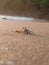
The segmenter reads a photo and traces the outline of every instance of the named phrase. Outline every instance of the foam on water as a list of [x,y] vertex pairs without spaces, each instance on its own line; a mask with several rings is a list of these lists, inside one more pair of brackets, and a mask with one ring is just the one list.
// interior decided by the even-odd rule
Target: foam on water
[[14,16],[10,16],[0,15],[0,19],[10,20],[14,20],[23,21],[33,21],[35,19],[33,18],[26,17]]

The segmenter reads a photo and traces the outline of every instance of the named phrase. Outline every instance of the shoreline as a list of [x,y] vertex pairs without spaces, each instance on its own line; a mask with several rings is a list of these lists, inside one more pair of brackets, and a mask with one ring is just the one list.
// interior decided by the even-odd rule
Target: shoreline
[[19,22],[23,21],[21,22],[35,22],[33,21],[40,22],[49,22],[49,20],[39,19],[32,18],[28,17],[17,16],[13,16],[5,15],[0,15],[0,21],[1,19],[4,20],[13,20],[14,22],[14,20]]

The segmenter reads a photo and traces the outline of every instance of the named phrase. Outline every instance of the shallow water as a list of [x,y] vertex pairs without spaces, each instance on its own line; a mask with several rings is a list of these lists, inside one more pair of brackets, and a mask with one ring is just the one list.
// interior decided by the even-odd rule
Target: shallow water
[[0,15],[0,19],[10,20],[14,20],[23,21],[33,21],[35,19],[33,18],[26,17],[14,16],[10,16]]

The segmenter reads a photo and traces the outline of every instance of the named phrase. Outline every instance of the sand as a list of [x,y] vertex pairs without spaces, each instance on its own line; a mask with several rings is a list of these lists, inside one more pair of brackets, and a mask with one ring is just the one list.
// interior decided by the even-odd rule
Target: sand
[[[0,65],[4,64],[2,65],[6,64],[4,65],[49,65],[49,22],[36,22],[36,20],[33,21],[35,22],[20,22],[16,21],[12,20],[14,21],[10,20],[0,20]],[[28,35],[21,33],[14,32],[17,30],[22,30],[23,27],[26,27],[34,33],[32,35]]]

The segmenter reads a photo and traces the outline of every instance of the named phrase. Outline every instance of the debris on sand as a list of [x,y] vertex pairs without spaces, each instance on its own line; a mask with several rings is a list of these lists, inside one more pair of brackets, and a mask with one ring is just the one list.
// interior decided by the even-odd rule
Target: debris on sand
[[26,28],[22,28],[24,29],[23,33],[26,34],[31,34],[31,31],[25,27]]
[[23,27],[23,30],[16,30],[15,32],[27,34],[31,34],[32,31],[31,31],[25,27]]
[[20,30],[16,30],[15,32],[22,33],[24,31]]

